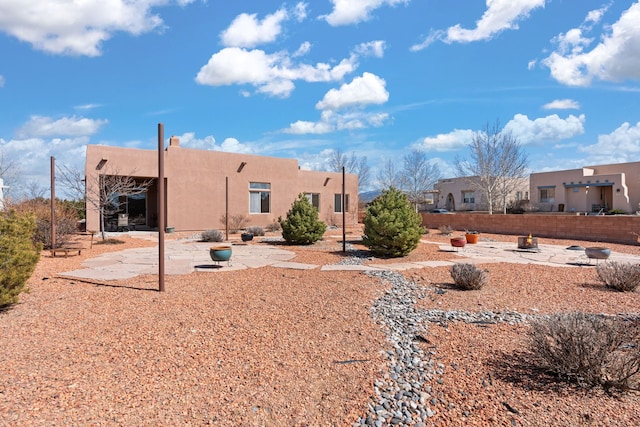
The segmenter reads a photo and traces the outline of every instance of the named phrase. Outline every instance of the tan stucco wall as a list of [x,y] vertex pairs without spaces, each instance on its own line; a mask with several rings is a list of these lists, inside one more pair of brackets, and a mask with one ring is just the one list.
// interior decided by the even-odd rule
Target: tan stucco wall
[[[539,206],[546,205],[543,210],[557,210],[558,205],[563,204],[565,212],[591,212],[594,205],[605,207],[609,209],[620,209],[628,213],[632,213],[640,209],[640,162],[633,162],[607,165],[591,166],[577,169],[530,174],[530,190],[532,203]],[[555,187],[555,200],[551,203],[545,204],[540,202],[540,187]]]
[[[342,224],[342,213],[334,213],[334,195],[342,192],[342,173],[299,170],[296,159],[288,159],[192,149],[171,144],[164,153],[167,205],[167,225],[179,231],[192,230],[221,229],[225,227],[219,220],[226,211],[226,178],[228,178],[228,215],[246,215],[250,221],[249,225],[267,226],[280,216],[284,217],[299,193],[320,193],[320,219],[330,224]],[[98,182],[96,167],[102,158],[108,159],[103,169],[107,173],[151,178],[157,177],[158,151],[91,145],[87,147],[86,172],[87,182]],[[271,184],[271,199],[270,214],[249,214],[249,182],[266,182]],[[349,210],[346,216],[347,226],[354,226],[357,221],[357,175],[346,174],[345,184],[346,192],[349,196]],[[87,210],[87,229],[99,230],[99,215],[97,210]],[[155,212],[157,201],[154,195],[156,189],[155,185],[149,192],[147,212]],[[239,173],[238,170],[242,162],[246,163]]]
[[[455,178],[440,179],[434,186],[434,189],[438,191],[435,202],[438,208],[448,208],[456,211],[483,210],[487,209],[488,205],[484,192],[478,189],[478,185],[473,182],[474,177],[459,177]],[[518,187],[508,196],[507,203],[511,200],[516,200],[516,194],[519,190],[524,196],[529,190],[529,182],[527,178],[521,178]],[[474,192],[475,198],[475,203],[463,203],[462,193],[468,191]],[[454,210],[447,206],[447,197],[452,197],[454,201]],[[502,203],[498,201],[498,205],[494,204],[494,210],[501,210]]]

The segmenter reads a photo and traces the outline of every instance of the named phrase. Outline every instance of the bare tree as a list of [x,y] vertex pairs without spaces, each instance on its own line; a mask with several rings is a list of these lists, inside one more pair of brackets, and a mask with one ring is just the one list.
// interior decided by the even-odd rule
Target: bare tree
[[386,159],[381,170],[380,169],[377,175],[377,180],[379,188],[384,190],[392,187],[400,189],[401,185],[401,173],[398,169],[396,164],[397,163],[390,159]]
[[424,152],[414,148],[411,152],[404,156],[404,168],[401,174],[401,187],[409,199],[416,207],[425,200],[425,191],[432,189],[434,185],[440,177],[440,171],[437,165],[429,162],[429,160]]
[[59,167],[60,181],[77,200],[83,200],[85,204],[85,209],[94,209],[98,211],[100,216],[100,229],[103,239],[105,238],[105,218],[120,212],[128,197],[146,193],[152,183],[151,179],[139,181],[132,177],[133,173],[122,174],[115,170],[102,169],[95,176],[85,177],[82,171],[65,166]]
[[4,150],[0,149],[0,176],[3,180],[3,199],[6,198],[9,202],[11,199],[13,194],[16,193],[18,183],[18,178],[21,173],[19,165],[16,161],[11,159],[5,154]]
[[484,130],[476,133],[470,145],[470,160],[456,159],[456,165],[459,175],[474,178],[469,181],[479,190],[483,192],[487,201],[489,214],[493,213],[494,204],[498,200],[502,200],[503,210],[506,214],[507,198],[514,189],[520,179],[525,177],[528,160],[526,155],[518,141],[511,133],[500,129],[499,121],[492,126],[487,124]]
[[336,172],[341,172],[343,165],[347,174],[349,173],[358,175],[358,184],[359,188],[364,188],[369,184],[370,178],[370,169],[368,165],[366,156],[357,156],[353,151],[350,156],[344,153],[339,149],[332,151],[332,152],[328,160],[328,166],[331,171]]

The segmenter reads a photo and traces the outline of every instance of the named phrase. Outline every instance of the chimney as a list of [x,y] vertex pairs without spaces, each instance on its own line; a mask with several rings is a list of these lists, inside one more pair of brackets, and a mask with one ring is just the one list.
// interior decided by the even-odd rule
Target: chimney
[[180,141],[179,142],[179,137],[175,136],[171,136],[169,141],[169,145],[172,147],[179,147]]

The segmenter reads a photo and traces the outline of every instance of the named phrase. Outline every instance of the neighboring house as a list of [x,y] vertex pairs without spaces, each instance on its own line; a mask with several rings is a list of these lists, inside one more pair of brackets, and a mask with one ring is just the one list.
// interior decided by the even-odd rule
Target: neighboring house
[[640,162],[625,163],[593,166],[588,166],[578,169],[536,173],[530,175],[531,204],[543,211],[588,212],[598,213],[614,209],[631,213],[640,209]]
[[[477,177],[460,177],[454,178],[440,179],[434,186],[434,190],[438,191],[435,200],[435,208],[444,208],[450,211],[463,211],[484,210],[488,210],[488,202],[484,193],[479,187]],[[521,178],[512,192],[507,198],[507,203],[529,199],[529,178]],[[494,212],[502,211],[502,200],[495,199],[493,206]]]
[[[304,193],[318,210],[320,219],[328,224],[342,225],[342,173],[299,170],[298,160],[194,149],[180,147],[178,137],[171,137],[169,145],[164,153],[166,212],[167,226],[179,231],[191,230],[224,229],[221,218],[228,212],[230,218],[239,215],[248,217],[249,224],[264,227],[284,217],[299,193]],[[124,175],[134,177],[139,181],[152,180],[152,184],[145,194],[127,198],[120,211],[137,229],[154,228],[158,226],[158,204],[157,195],[158,151],[92,145],[87,146],[85,173],[87,188],[98,188],[101,175]],[[345,207],[347,226],[355,225],[357,221],[358,193],[358,177],[353,174],[345,174]],[[88,201],[87,206],[87,230],[100,230],[99,212]],[[105,218],[107,230],[117,228],[118,217]],[[87,191],[87,198],[95,198],[95,192]]]

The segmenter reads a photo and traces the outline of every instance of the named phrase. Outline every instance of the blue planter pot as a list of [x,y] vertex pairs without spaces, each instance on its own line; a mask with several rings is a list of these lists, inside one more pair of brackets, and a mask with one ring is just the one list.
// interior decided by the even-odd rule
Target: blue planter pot
[[224,261],[229,261],[231,257],[232,253],[232,248],[229,244],[225,246],[214,246],[210,248],[210,256],[212,260],[217,262]]

